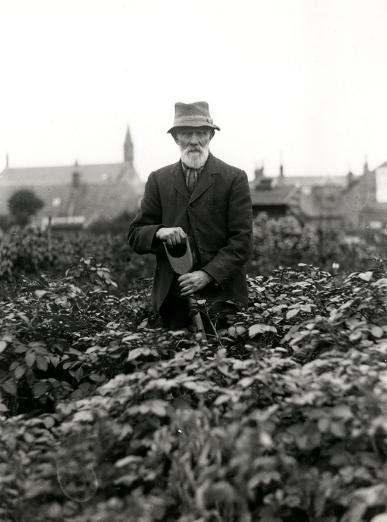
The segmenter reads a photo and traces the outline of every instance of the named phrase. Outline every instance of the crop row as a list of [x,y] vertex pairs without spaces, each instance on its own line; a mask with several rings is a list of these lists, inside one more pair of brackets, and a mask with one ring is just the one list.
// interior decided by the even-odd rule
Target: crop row
[[163,331],[149,309],[149,281],[124,297],[117,296],[109,269],[85,259],[60,279],[41,277],[24,279],[15,298],[2,298],[0,312],[0,410],[2,429],[0,436],[0,519],[9,521],[128,522],[174,521],[183,522],[265,522],[288,521],[339,522],[383,521],[386,505],[387,428],[385,406],[387,398],[387,278],[382,267],[340,278],[308,264],[277,270],[270,276],[249,277],[249,307],[230,317],[221,330],[210,303],[200,303],[202,313],[208,313],[215,330],[205,346],[192,333]]

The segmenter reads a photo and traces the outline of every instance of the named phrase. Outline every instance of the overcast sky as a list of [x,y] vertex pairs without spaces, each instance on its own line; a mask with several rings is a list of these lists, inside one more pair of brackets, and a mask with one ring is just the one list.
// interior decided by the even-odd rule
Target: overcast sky
[[227,162],[243,168],[251,178],[255,165],[263,161],[267,174],[276,175],[282,154],[286,175],[345,174],[349,168],[360,173],[366,155],[372,168],[387,160],[387,0],[0,0],[0,61],[2,72],[0,87],[0,171],[8,151],[11,166],[55,165],[120,161],[126,125],[130,126],[135,147],[135,166],[144,180],[152,170],[178,160],[178,149],[166,132],[173,122],[174,103],[207,100],[215,123],[221,127],[211,144],[213,153]]

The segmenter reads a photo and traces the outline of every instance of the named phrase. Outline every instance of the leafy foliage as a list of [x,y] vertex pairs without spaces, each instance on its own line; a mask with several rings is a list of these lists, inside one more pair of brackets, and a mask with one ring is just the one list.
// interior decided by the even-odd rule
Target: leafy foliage
[[7,202],[9,211],[14,221],[17,225],[24,226],[28,224],[32,216],[36,214],[44,205],[43,201],[32,191],[28,189],[20,189],[12,194]]
[[[77,264],[81,258],[93,258],[96,263],[108,267],[118,286],[117,294],[123,294],[153,276],[155,261],[152,255],[141,256],[135,253],[127,244],[126,233],[122,232],[126,219],[129,224],[129,215],[123,214],[106,229],[104,224],[96,226],[94,233],[87,231],[78,234],[54,233],[50,243],[47,233],[32,227],[12,227],[0,239],[0,280],[3,284],[0,288],[0,296],[5,287],[7,294],[21,275],[37,275],[43,272],[53,277],[59,277],[69,268]],[[378,265],[380,258],[387,258],[387,241],[385,235],[373,236],[355,243],[348,243],[340,232],[319,233],[310,226],[301,227],[295,219],[290,217],[277,220],[269,220],[263,215],[259,215],[254,222],[253,255],[247,271],[252,276],[259,274],[269,275],[273,269],[283,266],[295,267],[300,262],[316,265],[333,273],[343,273],[372,270]]]
[[[0,410],[2,429],[0,435],[0,519],[27,522],[65,520],[70,522],[111,521],[245,522],[250,521],[377,522],[386,510],[387,425],[386,421],[387,379],[385,364],[387,356],[387,279],[382,266],[342,278],[306,264],[249,279],[249,308],[228,317],[228,323],[203,345],[190,332],[162,330],[150,311],[149,282],[122,297],[117,296],[110,271],[94,261],[85,258],[60,280],[44,276],[22,280],[18,295],[0,302]],[[209,302],[198,305],[209,313],[215,326],[219,321]]]
[[43,272],[53,275],[61,276],[65,270],[78,263],[80,259],[92,257],[96,263],[109,267],[114,278],[122,291],[133,285],[134,279],[151,277],[154,266],[153,256],[141,256],[133,252],[127,243],[126,238],[120,235],[81,233],[72,235],[60,234],[53,234],[51,245],[50,247],[47,234],[38,229],[31,227],[22,228],[14,227],[0,239],[0,279],[12,280],[23,274],[39,274]]
[[273,269],[282,266],[295,266],[299,263],[313,264],[329,271],[349,272],[358,270],[360,271],[370,269],[375,265],[375,260],[385,256],[387,243],[384,245],[369,235],[362,238],[357,238],[357,242],[349,242],[343,230],[318,230],[311,224],[301,225],[295,217],[291,216],[278,219],[269,219],[265,213],[261,213],[254,219],[254,233],[253,252],[250,273],[255,274],[270,274]]

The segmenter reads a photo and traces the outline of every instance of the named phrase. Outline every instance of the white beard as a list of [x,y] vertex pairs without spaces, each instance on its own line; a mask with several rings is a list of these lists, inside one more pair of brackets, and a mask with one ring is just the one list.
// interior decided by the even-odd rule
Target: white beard
[[209,145],[202,146],[200,152],[189,152],[185,149],[181,150],[181,159],[184,164],[189,168],[194,169],[199,169],[204,166],[207,160],[209,153]]

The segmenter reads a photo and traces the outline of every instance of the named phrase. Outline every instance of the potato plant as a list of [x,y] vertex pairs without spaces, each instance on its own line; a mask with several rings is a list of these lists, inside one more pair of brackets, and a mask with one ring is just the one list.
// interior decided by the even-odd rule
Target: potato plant
[[339,277],[310,264],[275,270],[270,276],[249,277],[249,308],[221,319],[205,300],[197,304],[216,327],[206,346],[191,332],[162,330],[150,307],[150,279],[124,295],[118,294],[110,270],[87,257],[57,278],[49,275],[18,278],[18,293],[0,300],[0,519],[5,521],[128,522],[174,521],[181,522],[277,522],[281,521],[346,522],[383,522],[387,508],[387,425],[386,418],[387,384],[387,279],[383,266]]

